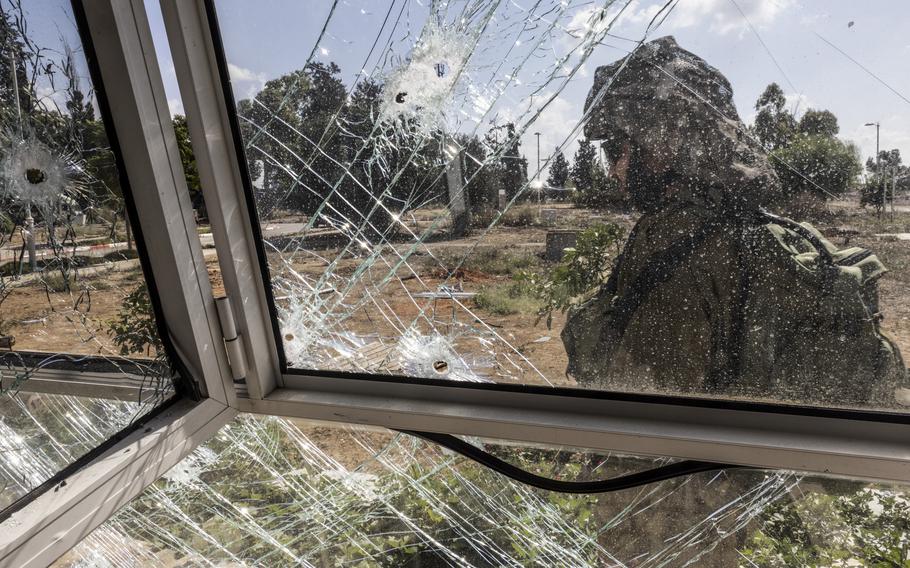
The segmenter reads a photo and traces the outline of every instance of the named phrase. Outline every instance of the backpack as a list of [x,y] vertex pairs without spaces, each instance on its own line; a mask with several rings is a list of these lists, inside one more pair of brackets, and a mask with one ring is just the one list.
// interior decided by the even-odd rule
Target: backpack
[[[763,212],[748,219],[709,220],[687,231],[660,250],[649,250],[647,259],[637,263],[634,275],[624,257],[631,254],[639,225],[633,231],[608,280],[596,296],[570,311],[562,336],[569,356],[569,372],[580,384],[599,383],[599,388],[722,395],[742,398],[852,406],[895,406],[895,389],[904,385],[906,372],[898,348],[880,331],[877,280],[887,270],[872,252],[857,246],[840,250],[809,225]],[[716,279],[734,283],[704,315],[692,312],[692,326],[680,322],[677,304],[695,296],[692,283]],[[673,227],[672,216],[652,226]],[[625,285],[619,290],[618,279],[625,269]],[[629,326],[635,331],[627,338]]]

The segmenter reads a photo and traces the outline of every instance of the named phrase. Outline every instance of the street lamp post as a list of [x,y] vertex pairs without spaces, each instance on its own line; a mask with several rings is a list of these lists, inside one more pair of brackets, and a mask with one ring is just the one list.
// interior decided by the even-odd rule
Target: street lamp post
[[[881,183],[880,158],[880,122],[876,121],[877,122],[868,122],[863,126],[876,126],[876,182]],[[879,218],[881,218],[884,210],[885,190],[882,188],[881,204],[876,206],[879,213]]]

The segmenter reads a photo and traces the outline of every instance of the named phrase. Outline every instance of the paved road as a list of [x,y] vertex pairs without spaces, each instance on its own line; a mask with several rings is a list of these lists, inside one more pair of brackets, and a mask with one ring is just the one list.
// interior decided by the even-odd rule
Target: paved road
[[[74,247],[65,247],[65,256],[83,256],[98,257],[113,252],[127,248],[127,242],[114,243],[94,245],[81,245]],[[0,265],[17,260],[21,251],[21,245],[17,247],[6,247],[0,248]],[[37,260],[54,257],[54,251],[47,248],[39,248],[36,252]],[[28,256],[26,252],[24,259],[27,261]]]

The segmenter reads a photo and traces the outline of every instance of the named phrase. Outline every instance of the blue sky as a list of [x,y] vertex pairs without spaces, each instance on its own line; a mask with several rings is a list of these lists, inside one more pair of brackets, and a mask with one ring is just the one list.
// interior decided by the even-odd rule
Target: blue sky
[[[754,101],[769,82],[778,81],[799,113],[808,108],[827,108],[839,116],[842,138],[857,142],[865,158],[874,152],[875,129],[862,124],[880,120],[882,148],[899,147],[906,161],[910,161],[910,105],[823,40],[829,42],[865,66],[902,96],[910,98],[910,34],[910,3],[905,0],[878,0],[864,3],[848,0],[680,0],[673,12],[650,37],[673,34],[681,46],[701,56],[724,73],[732,83],[739,113],[746,122],[752,121]],[[220,0],[216,1],[235,88],[240,99],[254,94],[267,80],[301,67],[312,52],[316,61],[335,61],[342,67],[344,80],[349,86],[363,70],[381,79],[403,64],[430,14],[427,0],[405,2],[340,0],[320,42],[316,41],[329,15],[329,1],[257,0]],[[538,30],[522,29],[523,9],[535,3],[530,0],[510,0],[503,3],[471,57],[471,76],[463,85],[490,85],[489,78],[501,79],[519,57],[530,56],[515,77],[524,83],[510,82],[486,118],[497,115],[501,121],[540,107],[527,101],[536,88],[538,102],[554,97],[523,136],[523,152],[531,159],[535,153],[534,131],[540,131],[543,156],[567,138],[580,118],[595,67],[619,59],[632,43],[608,36],[563,88],[560,81],[545,82],[542,77],[554,68],[556,58],[572,48],[597,2],[573,3],[562,16],[559,33],[549,35],[535,50],[527,43],[542,38]],[[28,3],[32,33],[46,45],[58,45],[61,36],[78,48],[67,2],[56,0]],[[157,0],[146,0],[169,100],[174,113],[183,110],[172,65],[164,50],[166,40]],[[632,0],[610,32],[628,38],[638,38],[661,2]],[[470,101],[490,94],[462,91],[449,107],[463,110]],[[449,25],[463,2],[452,1],[447,13]],[[471,118],[457,123],[460,130],[472,128]],[[391,16],[383,34],[378,33],[387,12]],[[369,60],[367,56],[378,34],[380,40]],[[607,11],[612,17],[619,3]],[[390,35],[393,20],[399,24]]]
[[[27,18],[28,34],[35,43],[45,49],[47,58],[56,62],[62,61],[66,45],[73,51],[78,75],[83,90],[88,91],[91,85],[91,80],[85,63],[78,31],[72,12],[71,3],[67,0],[42,0],[23,3]],[[61,105],[63,100],[47,81],[42,81],[37,86],[38,97],[46,97]],[[10,7],[4,0],[3,5],[6,10]],[[62,77],[58,88],[63,85]]]

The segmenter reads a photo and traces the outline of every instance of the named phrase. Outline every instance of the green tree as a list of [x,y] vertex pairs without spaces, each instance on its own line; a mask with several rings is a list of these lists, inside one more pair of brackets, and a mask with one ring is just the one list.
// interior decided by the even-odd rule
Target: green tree
[[872,156],[866,160],[866,168],[869,173],[873,175],[881,174],[890,176],[893,171],[897,171],[899,175],[908,169],[903,166],[901,154],[899,149],[892,149],[890,150],[880,150],[878,162]]
[[569,178],[569,165],[562,151],[557,149],[555,156],[549,168],[549,174],[547,180],[547,184],[551,187],[565,188],[564,187]]
[[302,147],[298,142],[299,134],[303,128],[303,118],[300,112],[306,92],[310,87],[310,81],[304,70],[297,70],[267,82],[261,91],[251,99],[241,100],[238,104],[238,114],[248,163],[262,163],[264,186],[256,191],[256,195],[259,212],[266,219],[278,205],[285,207],[284,196],[295,183],[301,169],[297,168]]
[[800,119],[797,127],[799,132],[811,136],[818,135],[832,137],[836,136],[840,130],[836,116],[831,112],[827,110],[808,109]]
[[118,212],[122,207],[122,191],[119,171],[116,164],[116,157],[111,149],[104,124],[95,114],[93,106],[80,87],[72,54],[68,51],[64,71],[68,79],[65,95],[65,104],[69,118],[66,129],[61,129],[58,136],[65,139],[67,144],[79,153],[84,163],[84,171],[86,175],[85,190],[79,197],[80,206],[85,209],[105,207]]
[[852,187],[861,171],[861,165],[858,149],[851,143],[845,143],[831,136],[799,134],[786,146],[780,148],[771,153],[772,163],[782,184],[786,196],[793,197],[803,193],[813,194],[822,199],[827,199],[844,193]]
[[575,153],[570,175],[578,191],[584,193],[590,193],[593,188],[593,175],[595,164],[599,166],[597,163],[597,151],[594,145],[588,139],[584,139],[579,142],[579,146]]
[[[757,101],[755,107],[757,113],[753,129],[760,142],[770,151],[771,162],[782,184],[785,200],[798,209],[801,215],[810,211],[803,206],[813,207],[812,202],[843,194],[853,186],[862,168],[857,148],[851,143],[842,141],[836,138],[839,128],[837,117],[830,111],[819,109],[808,109],[798,122],[785,107],[786,101],[783,91],[777,83],[770,83]],[[813,198],[805,201],[806,196]]]
[[432,160],[427,160],[425,156],[427,141],[410,135],[400,138],[398,144],[387,144],[386,140],[394,135],[391,128],[378,123],[383,85],[371,79],[364,79],[357,84],[339,119],[344,136],[335,141],[341,144],[347,174],[335,164],[321,163],[334,174],[343,178],[328,202],[332,211],[329,215],[342,215],[358,227],[368,239],[381,238],[390,230],[391,214],[402,214],[418,196],[422,184],[427,182],[422,173]]
[[754,124],[754,132],[763,146],[771,150],[779,148],[787,144],[796,130],[796,122],[792,115],[785,109],[786,101],[783,91],[777,83],[770,83],[754,105],[757,112]]
[[172,120],[184,174],[193,206],[200,218],[208,217],[202,193],[198,168],[188,131],[188,127],[185,115],[175,115]]
[[861,205],[869,204],[879,207],[883,206],[887,198],[891,200],[891,192],[900,193],[910,191],[910,168],[902,164],[902,159],[899,149],[880,150],[878,162],[872,157],[867,159],[865,166],[870,175],[862,190]]
[[462,148],[462,170],[466,184],[465,189],[468,193],[468,199],[471,209],[473,223],[487,224],[491,219],[491,214],[498,206],[498,181],[495,168],[487,164],[488,152],[484,141],[475,135],[469,136],[463,135],[459,137],[459,142]]
[[589,140],[581,140],[575,155],[575,162],[571,171],[571,177],[576,186],[574,200],[577,205],[590,208],[626,210],[630,206],[625,196],[619,189],[618,185],[607,173],[597,156],[597,149]]
[[19,92],[20,106],[23,110],[23,115],[28,107],[28,103],[32,98],[27,87],[31,84],[28,79],[27,64],[25,59],[23,39],[20,31],[17,27],[14,12],[0,4],[0,60],[0,118],[4,124],[14,125],[16,121],[17,113],[15,107],[15,92],[10,65],[16,65],[15,74]]

